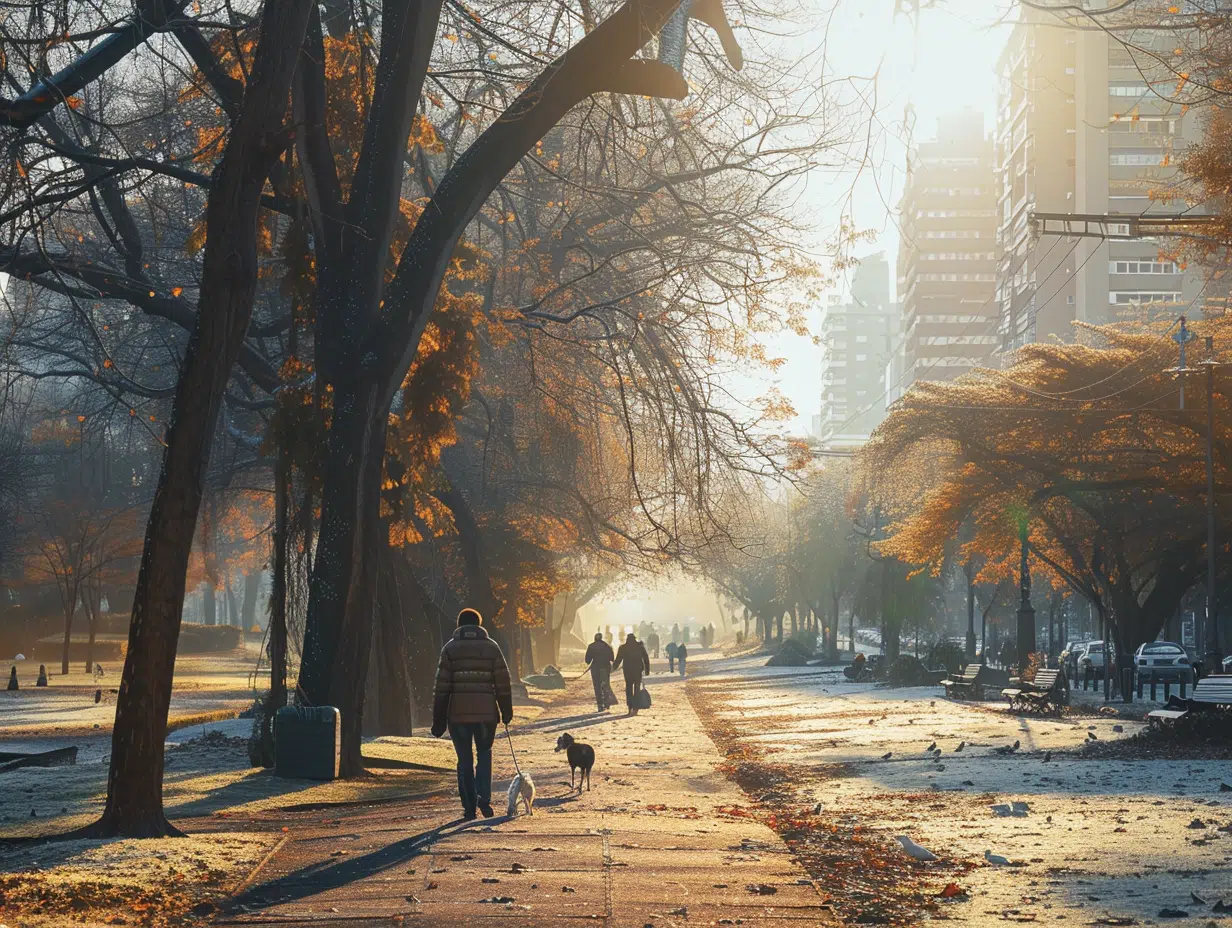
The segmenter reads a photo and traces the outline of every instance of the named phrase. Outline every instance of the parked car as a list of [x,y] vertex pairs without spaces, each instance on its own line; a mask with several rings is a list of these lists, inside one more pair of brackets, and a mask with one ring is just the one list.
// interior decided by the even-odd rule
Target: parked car
[[1071,641],[1066,644],[1059,657],[1060,666],[1064,668],[1068,677],[1073,678],[1077,676],[1077,666],[1078,658],[1088,642],[1084,641]]
[[1138,678],[1146,683],[1193,683],[1194,675],[1190,659],[1184,648],[1177,644],[1165,641],[1154,641],[1142,644],[1134,654],[1133,663]]
[[1085,676],[1087,668],[1091,668],[1095,677],[1102,678],[1105,665],[1105,642],[1101,640],[1095,640],[1086,643],[1082,651],[1077,658],[1078,678]]

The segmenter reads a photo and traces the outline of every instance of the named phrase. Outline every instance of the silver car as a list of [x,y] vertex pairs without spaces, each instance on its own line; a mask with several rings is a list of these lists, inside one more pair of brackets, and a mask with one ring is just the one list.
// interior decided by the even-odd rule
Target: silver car
[[1094,640],[1086,643],[1077,660],[1078,675],[1079,679],[1084,676],[1089,667],[1095,677],[1102,678],[1105,665],[1105,642],[1101,640]]
[[1134,654],[1133,663],[1138,678],[1147,683],[1178,683],[1183,681],[1188,684],[1193,683],[1193,669],[1187,652],[1179,644],[1163,641],[1153,641],[1140,646]]

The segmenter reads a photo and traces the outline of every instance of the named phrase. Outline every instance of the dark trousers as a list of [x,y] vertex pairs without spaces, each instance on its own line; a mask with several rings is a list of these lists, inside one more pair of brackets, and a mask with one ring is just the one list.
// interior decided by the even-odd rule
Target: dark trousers
[[625,677],[625,686],[626,704],[630,710],[636,709],[635,696],[641,689],[642,677]]
[[591,671],[592,680],[597,708],[601,711],[608,707],[608,703],[606,693],[610,676],[610,671],[602,668],[595,667]]
[[683,677],[685,676],[685,672],[686,658],[682,657],[678,659],[680,676]]
[[[497,730],[497,722],[485,723],[452,723],[447,727],[457,755],[457,776],[459,792],[464,811],[474,813],[478,805],[490,805],[492,770],[492,750]],[[472,741],[477,756],[472,754]]]
[[669,665],[669,673],[674,672],[675,666],[675,657],[674,653],[668,655]]

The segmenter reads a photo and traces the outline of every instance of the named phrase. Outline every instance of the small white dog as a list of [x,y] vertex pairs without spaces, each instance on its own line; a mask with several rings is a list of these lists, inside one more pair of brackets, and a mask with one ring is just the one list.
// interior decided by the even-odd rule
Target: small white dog
[[519,772],[513,777],[508,788],[507,816],[511,818],[517,816],[519,800],[525,805],[526,814],[533,815],[533,805],[536,795],[536,788],[532,777],[527,773]]

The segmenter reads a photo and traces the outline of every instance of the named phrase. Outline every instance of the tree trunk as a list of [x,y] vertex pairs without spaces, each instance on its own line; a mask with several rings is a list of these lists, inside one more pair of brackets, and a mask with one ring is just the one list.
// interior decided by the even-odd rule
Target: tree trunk
[[217,624],[217,602],[216,591],[212,581],[207,580],[202,593],[203,599],[203,621],[205,625],[213,626]]
[[268,606],[268,636],[267,649],[270,662],[270,685],[263,708],[259,755],[254,761],[265,767],[273,766],[275,760],[273,730],[273,719],[278,710],[287,705],[287,632],[286,609],[289,535],[289,513],[292,473],[289,453],[281,446],[278,451],[275,478],[275,514],[271,561],[272,575],[271,591]]
[[965,653],[968,661],[974,660],[976,652],[975,609],[975,585],[972,580],[968,580],[967,587],[967,612],[968,622]]
[[373,651],[369,674],[369,695],[375,697],[374,704],[366,707],[364,730],[370,736],[392,735],[408,736],[412,734],[413,712],[413,686],[410,678],[411,658],[409,645],[412,639],[408,625],[409,611],[398,582],[397,569],[398,552],[387,547],[381,553],[378,567],[375,612],[377,632],[373,637]]
[[260,571],[244,572],[243,595],[240,617],[241,624],[245,632],[249,632],[256,622],[256,606],[260,588],[261,575]]
[[224,586],[226,595],[227,607],[227,624],[232,625],[238,625],[242,626],[242,621],[234,592],[234,588],[231,581],[231,575],[228,570],[226,577]]
[[91,585],[88,581],[84,587],[82,601],[87,621],[88,637],[85,661],[85,672],[88,674],[92,672],[94,667],[95,648],[101,602],[101,596],[97,588],[91,590]]
[[197,321],[189,341],[176,390],[162,464],[148,521],[129,630],[128,647],[117,702],[105,811],[90,833],[106,836],[153,837],[177,833],[166,820],[162,806],[163,752],[187,568],[198,516],[215,425],[229,375],[249,327],[258,268],[257,243],[258,206],[266,177],[286,143],[282,127],[292,77],[312,4],[307,0],[281,0],[263,5],[260,35],[244,99],[213,178],[206,215],[206,240]]
[[327,442],[325,477],[322,485],[321,526],[310,586],[307,620],[299,683],[305,701],[313,706],[334,705],[342,714],[342,776],[355,776],[362,772],[361,745],[363,706],[371,645],[376,557],[388,540],[379,537],[379,490],[387,421],[375,384],[366,382],[335,390],[334,415]]
[[77,588],[73,585],[68,603],[64,608],[64,630],[62,650],[62,658],[61,675],[65,676],[69,674],[70,649],[72,628],[75,616],[78,593]]

